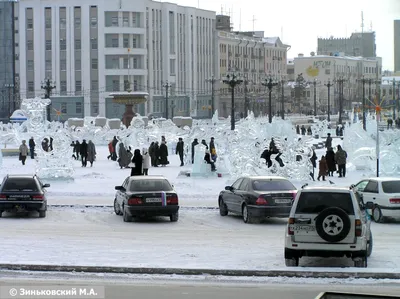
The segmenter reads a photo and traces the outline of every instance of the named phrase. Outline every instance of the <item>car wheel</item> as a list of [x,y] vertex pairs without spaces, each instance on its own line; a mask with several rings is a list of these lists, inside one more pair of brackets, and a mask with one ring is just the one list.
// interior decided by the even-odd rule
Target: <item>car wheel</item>
[[383,221],[383,215],[381,210],[379,206],[375,206],[372,211],[372,216],[375,222],[378,223],[382,223]]
[[367,256],[363,256],[365,257],[357,258],[354,260],[354,267],[361,268],[367,268],[368,264],[367,263]]
[[299,258],[297,257],[298,258],[285,259],[285,265],[288,267],[298,267],[299,265]]
[[173,213],[175,214],[170,215],[170,221],[173,222],[177,222],[179,218],[179,213],[177,212]]
[[39,218],[45,218],[46,216],[46,210],[42,210],[37,212],[39,213]]
[[227,216],[228,214],[228,210],[227,206],[224,202],[222,198],[220,198],[219,203],[219,211],[221,216]]
[[319,236],[323,239],[328,242],[339,242],[346,238],[349,233],[351,228],[351,224],[350,219],[346,212],[342,209],[335,207],[324,209],[317,217],[316,222],[316,230]]
[[125,206],[123,209],[123,221],[126,222],[131,222],[133,221],[133,217],[129,215],[128,214],[126,211]]
[[242,213],[243,221],[246,223],[250,224],[254,224],[259,222],[260,221],[249,213],[248,208],[246,204],[244,204],[242,208]]
[[115,199],[114,202],[114,211],[116,215],[121,216],[122,214],[121,210],[117,201],[117,199]]
[[370,233],[370,237],[368,242],[367,253],[367,257],[370,257],[372,253],[373,247],[373,239],[371,231]]

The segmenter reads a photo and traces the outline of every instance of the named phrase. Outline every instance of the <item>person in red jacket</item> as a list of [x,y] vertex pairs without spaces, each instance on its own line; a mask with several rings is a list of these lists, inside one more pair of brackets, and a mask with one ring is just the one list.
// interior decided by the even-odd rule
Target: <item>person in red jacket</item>
[[319,162],[319,174],[317,179],[318,179],[319,182],[321,175],[323,179],[324,182],[325,180],[325,176],[327,175],[328,171],[328,167],[327,162],[325,156],[322,156],[320,161]]
[[115,150],[113,146],[112,141],[110,141],[108,145],[109,153],[111,154],[106,158],[109,159],[112,157],[114,152],[115,152]]

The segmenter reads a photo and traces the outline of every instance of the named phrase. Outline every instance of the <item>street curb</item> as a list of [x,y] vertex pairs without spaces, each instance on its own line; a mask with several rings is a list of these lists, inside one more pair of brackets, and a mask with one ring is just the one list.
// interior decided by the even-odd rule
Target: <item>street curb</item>
[[[78,205],[70,204],[72,205],[64,204],[53,204],[55,205],[50,204],[46,206],[52,208],[76,208],[74,209],[83,208],[94,208],[92,209],[101,208],[108,208],[112,209],[113,207],[113,205],[89,205],[91,204],[85,205]],[[200,207],[193,206],[195,207],[187,206],[180,206],[180,209],[187,210],[216,210],[220,208],[216,207],[207,207],[199,206]]]
[[307,271],[273,270],[238,270],[216,269],[193,269],[171,268],[158,268],[118,267],[96,266],[76,266],[54,265],[40,265],[18,264],[0,264],[0,270],[19,271],[50,272],[76,272],[97,273],[130,274],[170,275],[182,275],[186,276],[190,275],[195,276],[201,275],[224,276],[249,277],[277,277],[300,278],[336,278],[343,279],[347,278],[360,279],[400,279],[400,273],[390,273],[346,272]]

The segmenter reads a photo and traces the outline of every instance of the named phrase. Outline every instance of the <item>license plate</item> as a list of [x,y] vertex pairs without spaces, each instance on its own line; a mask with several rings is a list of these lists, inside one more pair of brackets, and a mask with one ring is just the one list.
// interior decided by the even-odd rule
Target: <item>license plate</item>
[[315,226],[307,225],[293,225],[291,229],[295,231],[315,231]]
[[147,198],[146,201],[148,203],[155,203],[160,202],[163,200],[160,198]]
[[11,199],[26,198],[30,198],[30,195],[10,195],[9,198]]
[[275,199],[275,203],[280,204],[287,204],[291,203],[291,200],[289,199]]

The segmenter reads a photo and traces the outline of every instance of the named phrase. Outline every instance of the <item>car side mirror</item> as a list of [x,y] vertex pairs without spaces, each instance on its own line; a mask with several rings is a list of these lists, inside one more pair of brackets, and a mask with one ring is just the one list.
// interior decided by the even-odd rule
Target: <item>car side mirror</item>
[[41,187],[46,188],[50,187],[50,184],[45,184]]
[[233,187],[231,186],[225,186],[225,190],[230,191],[234,190],[233,189]]
[[124,191],[126,189],[122,186],[115,186],[115,190],[122,191]]
[[374,203],[372,202],[367,202],[364,206],[365,209],[373,209],[374,207]]

